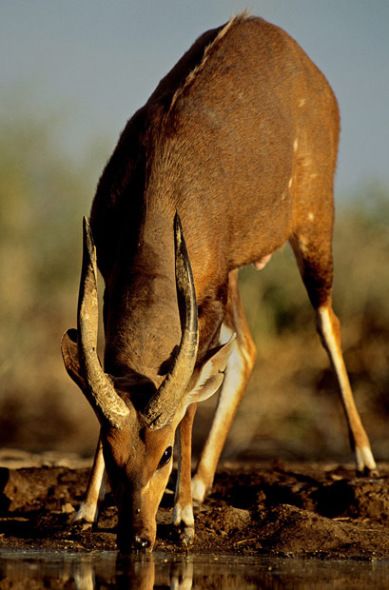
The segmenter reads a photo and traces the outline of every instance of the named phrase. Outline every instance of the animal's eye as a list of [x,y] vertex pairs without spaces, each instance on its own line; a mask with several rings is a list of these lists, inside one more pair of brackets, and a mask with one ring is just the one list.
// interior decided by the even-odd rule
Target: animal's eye
[[163,454],[159,463],[157,469],[159,469],[166,465],[170,460],[172,455],[172,447],[170,446],[168,447],[167,447]]

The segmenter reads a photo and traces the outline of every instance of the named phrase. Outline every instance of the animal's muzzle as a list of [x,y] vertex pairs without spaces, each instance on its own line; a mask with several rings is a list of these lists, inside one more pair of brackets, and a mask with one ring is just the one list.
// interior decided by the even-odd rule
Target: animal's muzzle
[[142,551],[144,552],[151,551],[153,546],[153,542],[148,536],[141,534],[137,534],[133,536],[129,537],[128,535],[118,533],[117,542],[118,548],[121,553],[128,553],[132,551]]
[[130,525],[127,523],[131,522],[128,518],[120,518],[122,515],[119,514],[119,518],[117,533],[117,544],[118,548],[121,553],[127,553],[133,551],[145,551],[143,552],[151,551],[153,547],[155,539],[155,531],[153,532],[153,527],[144,526],[143,523],[133,521]]
[[136,549],[145,550],[146,550],[151,547],[151,542],[149,539],[140,537],[141,536],[136,535],[134,541],[134,545]]

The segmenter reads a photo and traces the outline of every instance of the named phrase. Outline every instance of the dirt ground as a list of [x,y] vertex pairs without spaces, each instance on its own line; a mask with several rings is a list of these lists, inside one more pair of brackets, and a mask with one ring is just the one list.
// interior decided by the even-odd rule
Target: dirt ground
[[[196,536],[192,551],[196,553],[228,553],[252,555],[369,559],[389,558],[389,464],[380,464],[378,477],[357,477],[352,468],[326,464],[267,462],[259,464],[239,463],[225,463],[219,467],[212,492],[202,507],[196,508]],[[86,525],[72,525],[69,520],[83,497],[90,469],[79,461],[51,456],[30,458],[26,462],[23,457],[10,453],[8,457],[0,457],[0,525],[0,549],[36,549],[73,551],[114,549],[116,516],[112,494],[108,494],[103,504],[98,525],[92,528]],[[170,552],[184,551],[179,545],[171,521],[175,471],[158,513],[158,537],[155,549]]]

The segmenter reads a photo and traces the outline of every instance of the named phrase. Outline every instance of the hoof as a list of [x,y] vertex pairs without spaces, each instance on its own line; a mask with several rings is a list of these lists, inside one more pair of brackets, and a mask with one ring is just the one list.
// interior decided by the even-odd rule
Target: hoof
[[358,469],[356,471],[356,475],[359,477],[367,477],[376,478],[380,477],[380,475],[378,469],[376,468],[371,469],[365,466],[362,470]]
[[69,522],[72,524],[89,524],[92,526],[97,520],[97,515],[95,509],[92,511],[82,504],[77,512],[72,513]]
[[356,460],[357,468],[357,475],[376,477],[378,476],[378,472],[374,458],[371,450],[369,446],[361,447],[355,449]]
[[187,504],[182,507],[178,501],[174,508],[174,517],[173,522],[176,532],[179,544],[184,547],[188,547],[193,544],[194,534],[194,524],[193,509],[192,504]]
[[178,532],[178,539],[181,546],[185,548],[192,546],[192,545],[194,541],[194,536],[195,534],[194,527],[188,526],[183,527],[185,528],[178,529],[177,534]]

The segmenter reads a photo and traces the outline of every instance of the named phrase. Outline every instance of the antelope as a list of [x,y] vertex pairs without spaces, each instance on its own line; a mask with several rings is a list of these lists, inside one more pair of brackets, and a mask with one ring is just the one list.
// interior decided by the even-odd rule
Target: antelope
[[[376,469],[372,451],[353,398],[341,348],[340,325],[332,306],[333,261],[332,257],[333,189],[339,131],[339,116],[336,98],[326,79],[301,48],[286,32],[262,19],[241,14],[222,26],[203,33],[159,84],[145,105],[130,118],[100,179],[90,215],[84,222],[83,257],[78,306],[78,327],[65,333],[61,347],[67,372],[80,387],[95,412],[102,428],[86,497],[75,518],[94,523],[106,468],[118,509],[117,542],[120,550],[139,549],[151,551],[156,539],[156,514],[172,468],[172,454],[176,430],[178,441],[178,471],[173,518],[182,542],[189,545],[194,539],[193,501],[202,503],[211,487],[222,448],[253,368],[255,350],[238,292],[238,268],[251,263],[261,270],[274,252],[289,241],[316,317],[318,333],[336,374],[358,472],[369,473]],[[191,481],[191,435],[197,404],[221,390],[211,430]],[[96,353],[98,313],[96,276],[97,264],[105,282],[103,314],[105,339],[104,370]]]

